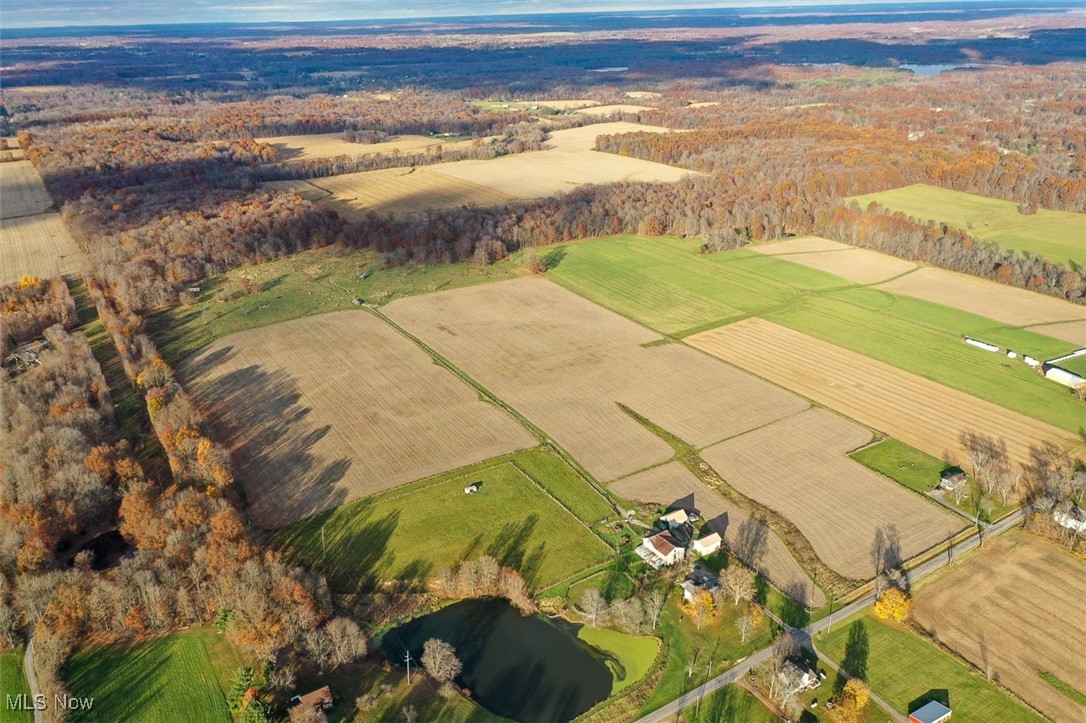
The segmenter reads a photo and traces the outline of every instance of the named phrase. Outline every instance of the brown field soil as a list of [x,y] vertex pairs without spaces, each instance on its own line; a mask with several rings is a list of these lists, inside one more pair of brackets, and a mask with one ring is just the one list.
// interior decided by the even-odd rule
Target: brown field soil
[[914,617],[945,644],[983,670],[987,659],[1000,682],[1054,721],[1086,721],[1086,709],[1038,677],[1038,671],[1049,671],[1086,694],[1086,565],[1053,544],[1022,531],[1014,531],[997,538],[971,558],[921,586],[914,599]]
[[668,133],[681,132],[666,127],[641,124],[623,121],[600,123],[555,131],[548,136],[546,143],[547,147],[559,150],[576,150],[591,151],[595,146],[596,137],[603,135],[615,135],[638,132],[653,133]]
[[[917,267],[915,263],[865,249],[848,248],[843,250],[790,253],[774,252],[779,256],[790,262],[824,271],[861,284],[871,284],[888,280],[911,271]],[[750,250],[766,253],[763,249],[768,248],[755,246]]]
[[963,520],[845,456],[871,440],[871,431],[824,409],[810,409],[703,450],[700,456],[735,489],[783,514],[800,529],[823,561],[843,576],[862,581],[877,575],[873,552],[879,539],[885,539],[899,561],[907,560],[955,534],[965,526]]
[[952,464],[967,465],[967,457],[957,441],[965,430],[1006,439],[1010,458],[1023,464],[1032,459],[1028,448],[1050,440],[1082,453],[1082,443],[1066,431],[821,340],[755,317],[690,337],[684,341],[723,360],[753,372],[888,435]]
[[627,104],[615,104],[611,105],[601,105],[582,109],[575,111],[586,115],[599,116],[604,116],[619,113],[638,113],[644,111],[654,110],[654,108],[646,106]]
[[0,285],[17,281],[22,275],[31,275],[44,278],[83,271],[85,258],[75,244],[57,212],[52,212],[0,221]]
[[609,486],[612,492],[629,500],[646,503],[657,503],[672,507],[692,508],[698,510],[708,527],[722,536],[731,550],[736,551],[746,563],[755,569],[781,590],[813,609],[820,608],[826,604],[826,596],[817,588],[788,551],[784,544],[761,522],[748,516],[707,487],[679,462],[675,461],[616,481]]
[[217,341],[178,367],[178,376],[202,406],[232,453],[253,514],[262,527],[277,527],[389,488],[536,444],[535,438],[498,408],[483,402],[473,390],[386,323],[363,311],[343,311],[290,321],[232,335]]
[[397,168],[327,177],[299,182],[289,182],[303,194],[315,196],[318,191],[326,191],[322,202],[348,219],[359,219],[371,211],[382,214],[393,213],[400,215],[423,212],[429,209],[444,209],[472,205],[486,206],[507,203],[515,200],[513,196],[498,190],[447,175],[430,167]]
[[688,443],[702,447],[807,408],[807,403],[799,397],[675,343],[645,346],[663,337],[542,278],[528,277],[398,300],[384,307],[385,313],[550,434],[600,480],[610,480],[666,461],[674,455],[671,447],[617,407],[620,402]]
[[750,250],[767,255],[794,254],[799,253],[833,251],[854,249],[849,245],[836,241],[814,236],[806,236],[754,245],[746,247]]
[[0,219],[10,219],[38,214],[53,208],[53,201],[47,192],[37,171],[28,160],[0,163]]
[[1040,325],[1041,326],[1028,327],[1029,330],[1086,347],[1086,320],[1061,323]]
[[719,102],[715,101],[706,101],[702,102],[697,102],[689,104],[687,107],[692,108],[697,108],[712,107],[719,106]]
[[1048,322],[1066,321],[1086,319],[1086,306],[1001,284],[989,280],[932,267],[927,267],[881,285],[877,288],[922,299],[994,319],[1011,325],[1022,326]]
[[433,146],[445,146],[440,139],[416,135],[397,136],[385,142],[369,144],[346,142],[342,133],[317,134],[259,138],[255,140],[273,145],[279,152],[282,160],[299,160],[340,156],[358,156],[374,154],[383,154],[399,151],[415,151]]
[[650,91],[629,91],[624,93],[624,96],[635,99],[653,99],[661,97],[661,93]]

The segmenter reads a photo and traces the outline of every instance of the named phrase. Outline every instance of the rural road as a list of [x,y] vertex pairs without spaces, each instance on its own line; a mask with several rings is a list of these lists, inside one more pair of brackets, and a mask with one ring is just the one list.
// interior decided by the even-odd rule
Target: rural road
[[[723,673],[684,693],[678,698],[637,720],[636,723],[660,723],[670,720],[677,720],[682,710],[727,685],[738,681],[752,668],[765,662],[771,657],[772,648],[768,646],[754,653]],[[1030,508],[1025,507],[1008,515],[996,523],[979,529],[966,539],[950,548],[946,554],[936,556],[906,571],[906,579],[913,583],[951,563],[956,556],[978,546],[983,536],[999,534],[1019,524]],[[798,631],[801,639],[809,639],[857,613],[875,601],[875,593],[871,592]],[[892,714],[897,712],[887,708]]]
[[[34,639],[32,634],[28,641],[23,660],[24,670],[32,700],[36,700],[36,697],[41,693],[36,676],[33,660],[34,656]],[[34,723],[43,723],[44,720],[42,711],[35,708],[33,712]]]

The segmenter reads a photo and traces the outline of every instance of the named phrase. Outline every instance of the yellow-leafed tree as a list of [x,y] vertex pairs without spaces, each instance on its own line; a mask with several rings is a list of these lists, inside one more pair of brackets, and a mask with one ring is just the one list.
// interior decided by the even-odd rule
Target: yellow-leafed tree
[[889,587],[876,601],[873,607],[873,611],[876,617],[883,620],[892,620],[898,622],[907,620],[911,612],[911,600],[907,594],[898,587]]
[[840,693],[832,699],[826,707],[826,711],[832,723],[855,723],[859,721],[868,703],[869,697],[869,692],[864,682],[859,679],[853,678],[848,681]]
[[694,623],[697,629],[701,629],[706,624],[713,620],[715,613],[715,605],[711,593],[703,589],[698,589],[693,595],[693,600],[684,602],[681,606],[682,612],[690,618]]

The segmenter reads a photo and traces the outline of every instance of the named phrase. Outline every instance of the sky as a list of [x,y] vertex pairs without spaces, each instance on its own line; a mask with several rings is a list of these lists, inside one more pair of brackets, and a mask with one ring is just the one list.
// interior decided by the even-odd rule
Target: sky
[[[629,11],[659,9],[769,6],[775,7],[820,4],[835,4],[834,0],[671,0],[445,0],[0,0],[0,32],[5,28],[61,26],[233,22],[291,22],[503,14],[592,11]],[[858,3],[877,5],[879,0],[851,0]],[[897,0],[897,5],[910,0]]]

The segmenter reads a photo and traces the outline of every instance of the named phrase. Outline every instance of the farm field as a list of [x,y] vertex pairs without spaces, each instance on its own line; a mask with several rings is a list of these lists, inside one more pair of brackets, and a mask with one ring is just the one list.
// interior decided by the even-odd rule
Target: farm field
[[[1018,462],[1029,462],[1029,447],[1051,440],[1070,448],[1081,448],[1081,442],[1071,433],[963,393],[850,350],[761,319],[750,319],[690,337],[687,341],[695,347],[795,391],[815,401],[949,463],[962,465],[968,460],[958,441],[961,432],[969,430],[1007,440],[1009,457]],[[818,358],[817,366],[808,362]]]
[[[46,278],[80,272],[84,266],[84,258],[72,239],[58,212],[49,212],[0,221],[0,284],[13,283],[25,274]],[[0,164],[0,168],[11,164]]]
[[379,304],[403,297],[517,277],[523,274],[516,256],[482,267],[469,263],[400,266],[382,269],[375,252],[369,249],[341,251],[325,248],[307,251],[261,264],[241,267],[208,279],[191,305],[175,307],[150,317],[148,325],[162,354],[174,366],[202,347],[229,334],[306,316],[354,308],[352,298],[360,298],[368,303]]
[[778,717],[772,713],[749,691],[737,684],[732,684],[726,686],[707,697],[697,705],[692,705],[682,711],[680,720],[684,723],[730,723],[734,722],[753,723],[778,723]]
[[547,196],[586,184],[632,180],[669,182],[678,180],[692,172],[666,165],[592,150],[598,135],[636,131],[671,132],[667,128],[624,122],[615,122],[556,131],[548,137],[546,150],[515,154],[488,160],[457,161],[428,166],[387,169],[324,177],[307,181],[279,181],[266,183],[267,188],[298,193],[302,197],[327,205],[348,218],[361,218],[368,212],[405,214],[470,205],[487,206]]
[[806,401],[679,345],[661,342],[660,336],[545,279],[531,277],[399,300],[385,306],[385,313],[551,435],[600,480],[610,480],[671,459],[674,450],[618,407],[621,403],[693,445],[704,446],[807,408]]
[[6,704],[7,700],[12,699],[21,694],[29,696],[30,692],[23,668],[23,660],[24,648],[18,647],[0,652],[0,720],[4,723],[33,723],[33,714],[29,711],[9,709]]
[[1086,347],[1086,320],[1082,321],[1077,321],[1029,327],[1029,330],[1067,341],[1079,347]]
[[826,604],[826,596],[813,583],[789,552],[787,548],[768,527],[737,509],[707,487],[679,462],[675,461],[616,481],[608,487],[612,493],[629,500],[645,503],[655,503],[698,510],[707,527],[721,535],[729,547],[780,590],[815,608],[820,608]]
[[904,627],[879,621],[868,612],[853,617],[843,622],[824,638],[815,641],[821,651],[853,674],[866,680],[870,688],[898,712],[906,714],[933,698],[952,707],[954,723],[986,723],[993,720],[1012,721],[1019,723],[1039,723],[1044,719],[953,657]]
[[254,518],[264,527],[280,527],[332,507],[434,474],[535,445],[535,439],[501,410],[479,400],[477,393],[391,327],[366,311],[350,310],[280,323],[274,326],[235,334],[214,343],[176,369],[180,380],[207,411],[224,444],[230,448]]
[[915,491],[925,494],[938,487],[941,473],[949,466],[941,460],[911,447],[895,439],[889,438],[875,444],[868,446],[849,455],[854,460],[898,482]]
[[[933,267],[927,267],[880,285],[880,289],[940,304],[974,314],[986,316],[1013,326],[1021,326],[1086,319],[1086,306],[968,275]],[[1047,332],[1047,328],[1037,329],[1043,334]]]
[[577,110],[576,112],[586,115],[597,116],[605,116],[620,113],[639,113],[645,111],[654,110],[654,108],[642,105],[626,104],[613,104],[609,105],[598,105]]
[[1086,242],[1081,231],[1086,224],[1086,214],[1039,209],[1034,215],[1023,215],[1018,212],[1016,203],[922,184],[852,198],[865,208],[873,200],[894,211],[901,211],[921,221],[932,220],[953,225],[966,230],[976,237],[999,244],[1003,248],[1043,256],[1056,263],[1066,265],[1070,259],[1079,264],[1086,264]]
[[232,720],[226,696],[236,669],[248,664],[258,668],[257,661],[248,659],[212,628],[200,627],[128,646],[96,646],[77,652],[63,668],[62,675],[73,696],[95,698],[92,710],[74,712],[70,721],[128,721],[153,723],[201,721],[220,721],[227,723]]
[[[1086,658],[1080,653],[1086,649],[1086,604],[1081,593],[1086,587],[1086,567],[1069,553],[1046,541],[1019,530],[1001,536],[971,556],[968,562],[949,569],[930,582],[925,581],[914,596],[914,617],[923,626],[937,635],[940,641],[982,669],[986,658],[1001,682],[1054,721],[1086,720],[1086,708],[1041,679],[1039,672],[1053,673],[1086,695]],[[1050,631],[1058,620],[1058,634],[1042,635],[1040,631]]]
[[395,136],[386,141],[375,143],[359,143],[349,142],[343,139],[343,133],[327,133],[257,138],[258,142],[270,144],[278,150],[281,160],[303,160],[334,157],[343,155],[354,156],[399,152],[416,151],[433,146],[445,146],[440,138],[417,135]]
[[873,578],[878,572],[872,559],[877,540],[885,539],[887,547],[896,547],[896,557],[905,561],[954,535],[965,526],[961,520],[846,457],[848,453],[870,441],[871,431],[823,409],[811,409],[702,450],[701,457],[738,491],[780,512],[799,527],[824,562],[842,575],[859,581]]
[[[549,469],[547,477],[528,476],[523,469],[531,469],[533,457],[550,457],[548,452],[536,450],[492,460],[342,506],[276,532],[275,542],[292,559],[325,574],[334,590],[351,593],[358,587],[394,580],[426,581],[435,576],[441,567],[489,553],[503,564],[519,570],[533,589],[540,589],[612,559],[612,550],[573,515],[554,502],[547,494],[557,484],[587,498],[600,495],[564,464]],[[463,492],[467,485],[481,481],[481,491],[470,495]],[[447,520],[449,524],[435,524],[435,520]]]
[[[821,270],[860,284],[871,284],[888,280],[909,272],[916,268],[915,263],[892,256],[868,250],[841,245],[845,248],[821,251],[806,249],[803,243],[806,239],[798,239],[753,246],[751,251],[783,257],[790,262]],[[800,251],[792,251],[774,247],[796,248],[805,249]],[[809,239],[817,243],[821,239]]]
[[[964,333],[1044,360],[1073,350],[1074,344],[953,308],[860,285],[828,273],[789,262],[786,257],[758,254],[744,249],[705,256],[696,254],[696,241],[622,236],[595,239],[559,247],[543,256],[553,268],[547,275],[574,291],[660,331],[682,337],[754,315],[864,355],[1071,432],[1081,428],[1083,408],[1063,387],[1043,379],[1023,363],[965,345],[961,338]],[[1033,294],[1039,300],[1078,309],[1075,305]]]
[[37,171],[28,160],[20,160],[0,163],[0,220],[5,220],[38,214],[53,208],[54,204],[46,189]]

